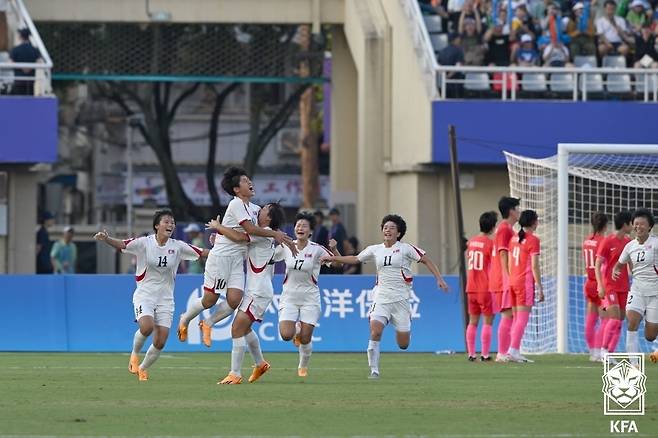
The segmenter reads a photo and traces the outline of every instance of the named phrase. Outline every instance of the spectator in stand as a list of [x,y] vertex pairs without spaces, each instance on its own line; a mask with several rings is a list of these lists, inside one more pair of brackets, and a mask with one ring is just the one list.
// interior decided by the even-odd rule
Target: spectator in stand
[[509,66],[510,62],[510,52],[509,35],[505,34],[503,24],[499,23],[491,27],[485,32],[484,39],[488,45],[487,58],[487,64],[491,66]]
[[539,1],[535,1],[530,4],[528,11],[534,22],[536,29],[541,30],[541,25],[542,19],[546,16],[546,12],[549,6],[553,4],[555,0],[543,0]]
[[51,261],[53,268],[55,274],[71,274],[75,273],[77,258],[77,249],[75,243],[73,242],[74,230],[72,226],[67,226],[64,230],[63,238],[55,242],[52,247],[50,254]]
[[546,15],[541,20],[541,37],[538,38],[537,42],[540,53],[547,47],[552,40],[558,40],[565,45],[569,43],[569,36],[563,32],[564,27],[566,27],[565,20],[561,15],[560,5],[556,1],[547,6]]
[[540,62],[539,53],[534,47],[533,38],[528,34],[523,34],[520,39],[520,45],[513,50],[512,59],[512,65],[527,67],[539,66]]
[[483,42],[482,35],[482,24],[479,18],[479,13],[476,12],[476,18],[466,17],[463,12],[459,21],[459,34],[461,35],[463,54],[464,52],[464,64],[474,66],[483,66],[486,52],[486,47]]
[[[28,28],[19,29],[19,35],[21,43],[12,49],[10,53],[11,60],[16,63],[34,63],[41,57],[39,50],[32,46],[30,39],[30,32]],[[35,70],[27,68],[14,69],[14,74],[17,79],[12,89],[12,94],[21,95],[34,95],[34,82]],[[29,80],[18,80],[19,77],[29,77]]]
[[447,9],[449,17],[448,32],[453,33],[457,32],[459,18],[464,7],[465,3],[470,2],[470,0],[448,0],[447,5]]
[[[192,245],[201,249],[205,248],[204,239],[199,225],[195,223],[189,223],[182,231],[186,233],[188,242]],[[200,274],[204,272],[205,264],[205,257],[194,260],[188,260],[186,272],[190,274]]]
[[[442,65],[450,65],[459,66],[464,65],[464,53],[461,47],[461,39],[458,33],[451,33],[448,38],[450,44],[438,53],[438,62]],[[463,89],[463,83],[448,83],[446,86],[446,97],[455,98],[461,97]],[[448,72],[446,76],[448,80],[459,80],[464,78],[463,73],[457,72]]]
[[621,17],[615,16],[616,4],[614,0],[606,0],[605,5],[605,14],[596,20],[597,33],[599,38],[598,45],[598,50],[601,57],[608,55],[613,55],[618,54],[624,56],[628,55],[629,51],[629,44],[633,43],[633,39],[629,36],[625,19]]
[[570,45],[572,56],[596,56],[596,33],[594,21],[594,12],[589,1],[585,0],[585,3],[581,2],[577,2],[572,8],[572,14],[567,25],[567,33],[571,39]]
[[656,35],[652,32],[650,23],[646,23],[642,26],[640,34],[635,36],[634,68],[658,68],[658,53],[655,46],[656,42]]
[[311,240],[316,243],[328,248],[329,244],[329,231],[324,224],[325,217],[321,210],[316,210],[314,213],[316,224],[312,234]]
[[7,20],[8,0],[0,0],[0,52],[7,52],[9,47],[8,42],[8,31]]
[[329,215],[332,225],[329,234],[329,239],[334,239],[337,243],[337,249],[339,250],[340,254],[344,254],[344,244],[347,237],[347,233],[345,228],[342,222],[340,212],[337,208],[332,208],[329,213]]
[[569,50],[561,41],[556,39],[551,41],[543,50],[542,58],[545,66],[548,67],[574,67],[569,61],[570,57]]
[[520,43],[520,39],[522,35],[528,35],[533,39],[537,36],[535,27],[532,18],[528,12],[526,0],[519,0],[514,6],[514,16],[511,23],[510,36],[510,40],[514,43]]
[[650,16],[648,16],[645,8],[645,4],[643,0],[633,0],[630,4],[630,9],[626,15],[626,19],[632,30],[638,35],[641,31],[642,26],[646,23],[650,23]]
[[49,236],[48,229],[54,225],[54,218],[52,214],[46,211],[42,214],[39,228],[38,229],[36,237],[36,274],[53,274],[53,268],[50,257],[51,243]]
[[[359,242],[355,235],[346,240],[345,245],[346,256],[355,256],[359,254]],[[343,264],[343,274],[352,275],[358,275],[362,273],[362,267],[361,262],[357,264]]]

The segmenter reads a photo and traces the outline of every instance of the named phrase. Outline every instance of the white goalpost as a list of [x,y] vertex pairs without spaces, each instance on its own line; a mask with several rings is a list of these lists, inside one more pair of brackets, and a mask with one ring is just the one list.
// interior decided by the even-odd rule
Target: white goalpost
[[[583,292],[585,265],[581,248],[582,242],[590,232],[590,217],[593,212],[604,212],[609,218],[609,232],[614,231],[613,216],[620,211],[645,207],[658,214],[658,145],[604,144],[566,144],[558,144],[558,155],[542,159],[528,158],[505,152],[509,174],[511,195],[521,198],[521,207],[536,210],[540,219],[538,234],[542,242],[541,262],[546,300],[534,307],[523,341],[523,350],[529,352],[583,352],[587,350],[583,335],[585,304]],[[648,352],[650,344],[644,343],[643,348]]]

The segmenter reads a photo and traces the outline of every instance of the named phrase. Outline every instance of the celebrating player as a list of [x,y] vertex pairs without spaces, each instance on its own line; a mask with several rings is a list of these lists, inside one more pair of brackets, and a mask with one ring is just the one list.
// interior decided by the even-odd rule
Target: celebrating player
[[497,335],[498,341],[498,350],[496,362],[504,362],[508,360],[507,355],[510,343],[513,318],[511,298],[509,291],[509,278],[508,274],[509,264],[508,260],[509,250],[509,242],[514,235],[513,225],[519,220],[520,211],[519,209],[520,199],[512,197],[502,197],[499,201],[498,206],[502,219],[497,228],[495,233],[489,280],[489,289],[492,293],[493,312],[501,314]]
[[[204,292],[203,297],[196,299],[181,316],[178,328],[178,339],[183,342],[187,340],[188,323],[204,310],[216,304],[220,294],[225,294],[226,300],[221,302],[215,314],[215,322],[223,319],[233,313],[242,300],[244,284],[244,272],[243,265],[247,250],[247,241],[235,242],[221,234],[215,241],[206,264],[204,274]],[[230,201],[222,221],[222,225],[246,233],[251,236],[270,237],[281,243],[292,245],[291,239],[284,232],[264,229],[256,225],[258,222],[257,218],[260,207],[250,202],[255,192],[251,181],[243,169],[232,167],[225,172],[221,185],[223,189],[234,198]],[[203,341],[206,346],[210,346],[210,326],[201,324],[203,331]]]
[[336,248],[337,242],[332,239],[329,243],[331,251],[309,240],[315,225],[315,219],[313,215],[305,213],[300,213],[296,216],[294,231],[296,239],[294,242],[298,253],[294,254],[288,247],[282,248],[286,269],[279,305],[279,328],[282,339],[286,341],[292,340],[299,349],[298,377],[306,377],[308,373],[308,366],[312,352],[312,335],[321,313],[320,293],[318,283],[322,256],[340,255]]
[[[133,296],[133,304],[135,315],[139,328],[134,334],[133,347],[129,363],[129,372],[137,374],[140,381],[148,380],[148,368],[157,360],[167,340],[172,321],[174,309],[174,283],[177,270],[181,260],[196,260],[200,257],[208,257],[208,251],[171,238],[175,225],[173,213],[169,210],[160,210],[155,212],[153,220],[153,227],[155,234],[133,239],[121,240],[111,238],[105,230],[95,234],[94,238],[107,244],[121,251],[136,256],[136,278],[137,286]],[[140,365],[139,354],[146,340],[153,333],[152,343]]]
[[633,229],[635,233],[635,239],[626,244],[618,260],[613,269],[612,278],[616,280],[626,268],[625,264],[630,264],[633,279],[627,301],[626,310],[627,323],[626,344],[626,352],[631,353],[639,353],[638,327],[644,316],[645,322],[645,338],[652,343],[658,335],[658,269],[655,264],[658,260],[658,237],[649,234],[655,223],[653,215],[649,210],[641,208],[635,211],[632,218]]
[[535,290],[537,289],[539,303],[544,301],[543,287],[541,282],[540,259],[540,240],[534,233],[538,225],[538,217],[536,212],[532,210],[524,210],[520,215],[519,223],[522,228],[510,242],[510,249],[511,257],[509,261],[510,287],[512,303],[513,317],[509,354],[509,360],[515,362],[533,362],[520,354],[521,341],[530,316],[530,312],[535,300]]
[[[586,309],[585,338],[590,351],[590,361],[601,361],[601,355],[602,339],[608,320],[602,300],[598,294],[596,276],[595,261],[599,246],[604,241],[608,220],[607,216],[604,213],[596,212],[592,214],[591,221],[593,232],[584,241],[582,246],[586,275],[586,281],[584,285],[584,293],[586,300]],[[599,317],[601,320],[597,331],[596,327]]]
[[333,261],[349,264],[366,263],[374,260],[377,271],[377,282],[373,291],[374,300],[369,312],[370,328],[370,338],[367,351],[368,361],[370,369],[370,378],[378,378],[380,374],[379,369],[380,346],[381,336],[386,325],[390,322],[395,326],[397,345],[403,350],[409,347],[411,330],[411,308],[409,302],[413,277],[411,266],[411,262],[419,262],[424,264],[436,278],[437,286],[446,292],[448,288],[435,264],[426,256],[424,251],[410,244],[401,241],[406,232],[406,222],[399,215],[387,215],[382,220],[381,227],[383,238],[383,243],[369,246],[356,256],[323,257],[323,261]]
[[[231,358],[231,371],[219,384],[242,384],[241,369],[246,348],[249,348],[255,362],[255,366],[248,382],[253,383],[270,368],[270,364],[264,360],[257,335],[251,328],[254,322],[261,322],[265,312],[272,301],[273,296],[272,277],[274,269],[274,262],[283,260],[283,246],[275,247],[274,238],[253,236],[250,241],[247,257],[247,275],[245,293],[236,315],[232,323],[231,331],[233,342]],[[259,226],[265,229],[278,230],[285,219],[283,208],[277,203],[265,204],[258,214]],[[232,230],[227,230],[223,234],[235,241],[239,241],[245,234]],[[217,221],[212,221],[208,223],[209,228],[217,229],[218,225]]]
[[480,315],[484,315],[484,321],[481,333],[481,361],[490,361],[489,351],[490,347],[493,316],[492,309],[492,295],[489,289],[489,273],[493,248],[491,237],[497,221],[497,213],[492,211],[483,213],[479,219],[480,233],[469,240],[467,244],[467,254],[468,267],[466,291],[468,296],[468,303],[469,323],[466,330],[466,335],[468,355],[468,361],[476,361],[476,352],[475,348],[477,331]]
[[612,279],[613,268],[617,262],[623,249],[630,240],[628,236],[632,228],[631,224],[632,214],[627,211],[621,211],[614,215],[615,234],[607,235],[598,247],[595,270],[599,298],[604,299],[606,303],[606,310],[608,321],[604,329],[601,348],[601,358],[603,359],[608,352],[614,352],[620,338],[622,323],[625,317],[626,303],[629,287],[628,269],[621,270],[618,279]]

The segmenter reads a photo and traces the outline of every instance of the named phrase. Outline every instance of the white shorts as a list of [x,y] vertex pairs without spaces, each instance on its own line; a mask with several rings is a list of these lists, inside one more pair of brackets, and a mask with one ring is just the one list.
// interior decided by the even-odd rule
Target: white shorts
[[386,324],[390,322],[398,332],[411,332],[411,307],[408,300],[402,300],[391,303],[382,303],[382,304],[374,302],[373,303],[368,314],[369,318],[379,320],[384,319]]
[[244,290],[245,275],[244,272],[244,261],[242,257],[238,256],[210,256],[206,263],[204,273],[204,291],[212,292],[216,294],[221,294],[225,296],[227,289],[231,288],[235,289]]
[[173,301],[162,302],[158,303],[152,299],[143,298],[133,296],[133,308],[135,315],[135,320],[137,321],[144,316],[152,316],[156,325],[164,327],[170,328],[172,324],[174,309],[175,306]]
[[287,302],[280,302],[279,309],[279,322],[284,321],[300,321],[311,325],[316,326],[321,314],[321,305],[316,303],[312,304],[295,304]]
[[653,323],[658,323],[658,296],[646,296],[634,294],[632,290],[628,295],[627,301],[626,310],[632,310],[644,316],[646,322]]
[[268,307],[272,301],[272,296],[268,297],[250,296],[249,294],[245,294],[239,307],[239,310],[245,313],[250,317],[252,321],[262,322],[263,317]]

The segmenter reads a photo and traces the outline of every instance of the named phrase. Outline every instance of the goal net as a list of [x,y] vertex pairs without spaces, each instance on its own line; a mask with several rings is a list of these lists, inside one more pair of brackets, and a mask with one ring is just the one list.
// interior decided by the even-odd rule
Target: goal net
[[[541,265],[545,302],[535,304],[523,340],[522,348],[526,352],[569,352],[573,353],[589,351],[584,336],[586,304],[583,289],[585,278],[585,262],[582,251],[582,243],[591,231],[590,219],[593,212],[604,212],[609,218],[608,232],[614,232],[613,216],[620,211],[645,207],[658,214],[658,145],[561,145],[558,155],[542,159],[529,158],[505,152],[509,175],[511,196],[521,197],[521,208],[536,210],[540,219],[537,233],[541,240]],[[643,338],[644,326],[640,326],[641,351],[651,351],[650,343]],[[617,348],[623,349],[625,341],[625,325]],[[567,170],[560,182],[559,168]]]

